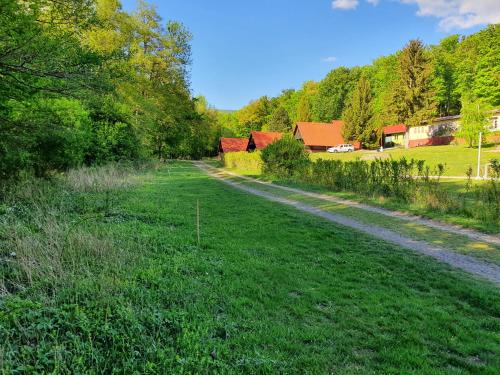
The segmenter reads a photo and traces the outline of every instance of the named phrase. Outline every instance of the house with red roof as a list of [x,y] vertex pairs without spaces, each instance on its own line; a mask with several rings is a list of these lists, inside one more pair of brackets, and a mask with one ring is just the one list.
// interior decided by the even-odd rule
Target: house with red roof
[[219,141],[219,153],[236,152],[243,151],[247,151],[248,139],[244,138],[228,138],[222,137]]
[[261,150],[265,148],[273,142],[282,138],[283,134],[279,132],[252,131],[248,140],[247,151]]
[[297,122],[293,135],[295,139],[301,141],[309,152],[324,152],[330,147],[336,146],[341,144],[350,143],[357,149],[362,145],[358,142],[346,142],[342,135],[342,127],[344,126],[344,122],[340,120],[333,120],[332,123],[306,122]]
[[406,146],[408,137],[407,136],[408,127],[404,124],[400,123],[402,124],[397,124],[385,126],[382,133],[383,139],[383,144],[385,147],[395,145]]

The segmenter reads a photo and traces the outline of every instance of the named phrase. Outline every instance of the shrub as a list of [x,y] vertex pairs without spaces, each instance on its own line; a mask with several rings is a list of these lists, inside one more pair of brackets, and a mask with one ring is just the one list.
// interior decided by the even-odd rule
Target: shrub
[[[424,162],[419,160],[408,160],[403,158],[399,160],[387,159],[377,159],[371,162],[358,160],[354,161],[343,162],[339,160],[326,160],[318,159],[312,166],[312,174],[301,177],[312,183],[323,185],[338,191],[344,190],[369,195],[377,194],[379,195],[396,197],[407,202],[413,196],[419,185],[425,182],[429,187],[434,186],[429,177],[430,170],[424,166]],[[443,168],[441,165],[436,171],[438,175],[443,174]]]
[[[466,173],[468,177],[465,193],[455,193],[444,187],[440,182],[440,178],[444,173],[445,166],[439,163],[432,171],[423,160],[418,160],[402,158],[398,160],[388,159],[376,159],[372,161],[357,160],[344,162],[340,160],[324,160],[320,159],[310,164],[310,168],[296,169],[293,176],[293,180],[326,187],[334,191],[347,191],[370,197],[378,197],[391,198],[397,201],[411,204],[424,210],[455,214],[466,217],[474,218],[484,223],[498,225],[500,214],[500,189],[498,183],[500,176],[500,163],[495,160],[491,160],[490,175],[491,179],[484,184],[472,188],[471,178],[472,174],[471,167]],[[285,174],[281,177],[289,178],[292,174]],[[286,159],[283,164],[287,165]]]
[[222,161],[223,165],[227,168],[236,171],[246,174],[252,174],[259,175],[262,171],[262,164],[261,155],[260,151],[256,151],[251,153],[244,151],[240,152],[232,152],[223,154]]
[[303,145],[295,140],[293,137],[287,135],[281,139],[274,142],[268,146],[262,151],[261,156],[263,163],[263,170],[264,174],[281,178],[288,178],[297,175],[302,175],[306,174],[310,165],[310,161],[308,153],[305,150]]
[[478,186],[474,192],[476,196],[474,213],[480,216],[479,218],[484,221],[488,221],[498,225],[500,218],[500,187],[497,180],[500,178],[500,162],[496,159],[492,159],[490,162],[490,180],[488,180],[486,184]]

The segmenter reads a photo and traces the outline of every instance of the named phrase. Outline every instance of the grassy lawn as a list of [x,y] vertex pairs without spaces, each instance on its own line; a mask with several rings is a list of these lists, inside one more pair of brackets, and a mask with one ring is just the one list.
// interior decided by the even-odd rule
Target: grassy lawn
[[[469,255],[500,265],[500,247],[487,243],[471,239],[465,236],[449,233],[420,224],[415,222],[402,220],[396,216],[382,216],[378,213],[368,212],[364,210],[316,198],[310,197],[276,188],[271,185],[265,185],[250,181],[236,178],[231,179],[247,186],[271,193],[278,196],[308,204],[326,211],[341,214],[344,216],[350,217],[364,223],[371,224],[389,229],[408,237],[424,241],[457,252]],[[327,191],[316,190],[317,192],[328,193]]]
[[[500,233],[500,228],[497,224],[472,217],[468,217],[463,215],[452,214],[429,208],[418,204],[402,202],[396,199],[379,196],[368,197],[346,191],[338,192],[334,192],[325,187],[292,181],[284,181],[276,180],[272,182],[277,184],[299,188],[303,190],[324,193],[339,197],[386,208],[410,213],[432,219],[440,220],[465,227],[472,228],[487,233],[497,234]],[[476,199],[472,188],[469,192],[466,188],[467,182],[465,179],[444,179],[439,182],[451,195],[460,195],[460,199],[466,200],[472,205]],[[247,169],[243,168],[224,168],[228,171],[241,175],[259,179],[262,177],[260,172],[252,168]],[[488,182],[479,180],[471,179],[471,187],[478,186]],[[213,160],[207,162],[214,167],[221,167],[220,162]]]
[[[286,207],[240,192],[207,177],[188,163],[177,162],[152,173],[137,173],[133,184],[108,192],[78,193],[70,189],[44,188],[54,199],[37,204],[50,226],[37,225],[30,198],[3,205],[0,211],[0,288],[4,284],[4,294],[0,299],[0,366],[4,373],[182,373],[391,374],[412,373],[441,374],[497,374],[500,367],[500,289],[430,259]],[[38,253],[40,266],[48,261],[53,268],[15,268],[20,256],[9,258],[10,251],[24,243],[54,251]],[[196,243],[196,201],[200,201],[201,243]],[[69,241],[64,247],[57,241]]]
[[[452,213],[433,208],[432,209],[421,203],[404,202],[390,197],[374,196],[364,196],[346,191],[338,192],[332,192],[329,188],[293,181],[274,181],[275,183],[298,187],[304,190],[318,191],[349,199],[390,209],[403,211],[433,219],[440,220],[489,233],[499,234],[500,230],[499,224],[482,218],[477,209],[473,216],[464,210]],[[425,158],[431,165],[435,165],[441,161],[447,164],[455,163],[454,170],[447,169],[446,175],[456,175],[459,167],[462,163],[460,155],[453,160],[453,155],[459,155],[459,151],[468,153],[472,161],[473,151],[463,146],[445,146],[422,147],[408,150],[391,150],[395,157],[400,156],[407,152],[406,157]],[[444,178],[438,183],[450,194],[450,198],[455,202],[463,202],[468,209],[475,206],[480,201],[474,187],[487,184],[487,181],[471,179],[470,191],[466,191],[467,179],[448,179]],[[226,170],[240,175],[257,178],[261,178],[261,170],[253,162],[255,157],[248,158],[247,153],[232,153],[231,158],[231,164],[223,166]],[[316,160],[323,157],[330,158],[337,158],[345,160],[353,160],[359,157],[367,159],[381,156],[378,152],[360,151],[352,153],[338,154],[317,153],[311,154],[311,159]],[[486,148],[483,155],[497,155],[493,148]],[[215,160],[211,160],[207,162],[213,166],[222,167],[222,162]],[[425,155],[430,155],[435,159],[430,159]],[[486,157],[481,159],[485,161]]]
[[[310,155],[313,160],[320,159],[338,159],[346,161],[359,158],[362,160],[370,160],[381,157],[385,158],[390,157],[397,159],[404,157],[408,159],[420,159],[425,160],[430,167],[434,168],[440,163],[446,165],[444,176],[465,176],[465,172],[469,167],[473,167],[473,176],[476,176],[477,164],[477,148],[468,148],[463,145],[448,145],[444,146],[434,146],[420,147],[408,149],[401,148],[387,149],[381,153],[374,151],[363,150],[350,153],[339,154],[321,153],[315,153]],[[484,166],[489,160],[495,158],[500,160],[500,154],[497,150],[498,146],[492,145],[483,146],[481,161],[481,173],[484,173]]]
[[[325,187],[290,181],[274,181],[274,183],[286,186],[295,187],[303,190],[322,193],[346,199],[394,210],[405,212],[424,217],[450,223],[477,230],[485,233],[500,234],[500,227],[495,223],[481,220],[477,218],[443,212],[439,210],[429,208],[418,204],[402,202],[393,198],[388,198],[380,196],[368,197],[345,191],[339,192],[333,192]],[[466,192],[466,180],[444,180],[440,182],[450,193],[454,194],[461,193],[461,199],[465,199],[471,202],[476,199],[472,192]],[[484,181],[472,181],[472,186],[477,185],[484,184]],[[254,178],[259,176],[250,176]]]

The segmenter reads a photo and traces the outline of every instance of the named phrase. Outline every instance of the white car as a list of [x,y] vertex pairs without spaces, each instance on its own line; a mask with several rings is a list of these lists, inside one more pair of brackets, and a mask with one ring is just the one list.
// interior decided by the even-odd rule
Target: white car
[[355,150],[353,145],[351,144],[341,144],[334,147],[331,147],[327,149],[327,152],[331,153],[344,152],[352,152]]

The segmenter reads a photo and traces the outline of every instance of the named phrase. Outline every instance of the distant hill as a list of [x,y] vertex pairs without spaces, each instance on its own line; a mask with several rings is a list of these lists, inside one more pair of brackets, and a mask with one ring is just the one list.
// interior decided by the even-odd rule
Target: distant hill
[[235,110],[229,110],[221,109],[217,109],[218,112],[225,113],[233,113],[237,111]]

